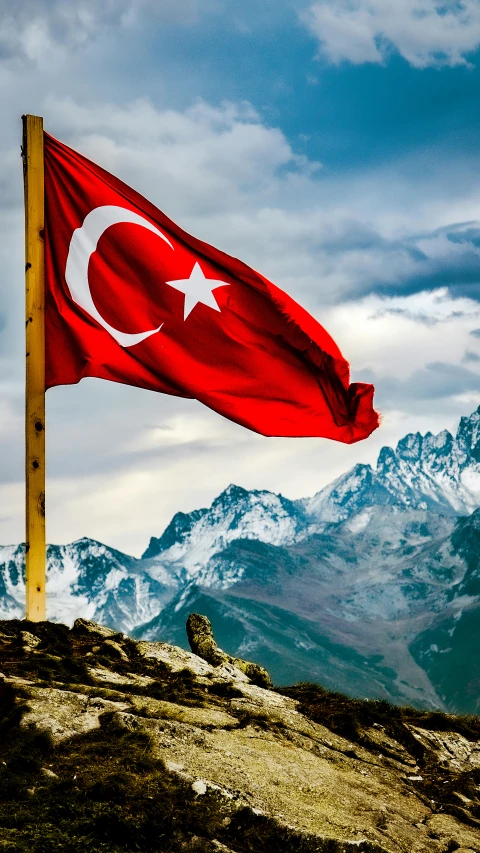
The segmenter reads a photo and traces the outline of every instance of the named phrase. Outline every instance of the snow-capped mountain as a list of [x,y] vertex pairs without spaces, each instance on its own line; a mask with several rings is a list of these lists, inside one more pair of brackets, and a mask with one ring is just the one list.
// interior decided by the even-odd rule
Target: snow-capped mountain
[[[135,631],[136,636],[184,643],[184,623],[190,611],[206,613],[214,625],[218,641],[238,655],[259,660],[273,673],[277,683],[314,679],[330,688],[365,696],[384,696],[390,700],[453,709],[449,690],[430,678],[410,645],[434,624],[449,620],[450,651],[456,644],[455,628],[465,613],[480,609],[480,594],[472,596],[466,586],[470,574],[480,580],[480,550],[472,535],[465,544],[465,523],[470,531],[480,529],[480,509],[467,519],[440,515],[429,510],[376,506],[289,545],[272,545],[254,540],[236,540],[212,559],[218,576],[233,565],[242,577],[231,587],[190,582],[152,622]],[[476,698],[464,707],[456,696],[455,708],[480,711]],[[478,684],[480,670],[467,656]],[[445,656],[446,644],[438,653]]]
[[[207,508],[176,514],[161,536],[152,538],[141,560],[87,539],[64,546],[48,547],[48,618],[70,623],[79,615],[143,637],[186,644],[185,620],[191,609],[207,614],[212,620],[219,641],[230,653],[256,659],[268,668],[276,682],[314,679],[329,687],[364,696],[383,696],[397,701],[470,712],[480,710],[480,656],[470,654],[480,643],[480,409],[461,420],[455,437],[448,432],[407,435],[395,448],[382,448],[376,468],[359,464],[311,498],[295,501],[267,492],[230,486]],[[0,546],[0,617],[22,616],[24,601],[24,555],[22,546]]]
[[241,576],[235,566],[219,575],[215,570],[215,562],[211,560],[214,555],[222,551],[232,542],[239,539],[251,539],[276,545],[293,543],[300,537],[308,524],[304,511],[293,502],[279,495],[266,491],[248,491],[235,485],[231,485],[216,498],[210,507],[192,512],[188,515],[177,513],[159,539],[152,538],[142,558],[151,560],[149,570],[152,575],[162,581],[168,576],[187,582],[195,579],[206,585],[230,586],[238,581]]
[[392,505],[416,508],[426,508],[446,514],[467,515],[480,506],[480,407],[470,417],[462,417],[455,437],[445,430],[436,435],[409,434],[399,441],[396,448],[383,447],[379,454],[376,471],[370,465],[357,465],[311,498],[299,502],[307,514],[318,521],[333,522],[346,518],[367,506],[376,505]]
[[[70,624],[78,617],[86,618],[127,631],[158,614],[160,608],[167,603],[176,591],[176,584],[161,584],[144,571],[144,565],[141,561],[86,538],[65,546],[48,545],[47,556],[47,588],[48,618]],[[23,546],[0,546],[0,618],[23,617],[25,605],[25,550]]]
[[247,490],[231,484],[208,508],[199,509],[189,514],[177,513],[160,538],[152,538],[143,558],[153,559],[151,573],[163,582],[167,576],[200,581],[206,585],[219,584],[228,586],[240,579],[237,569],[220,577],[211,563],[212,557],[237,539],[251,539],[275,545],[289,545],[322,530],[325,526],[357,515],[367,508],[375,506],[428,509],[448,515],[469,514],[480,505],[480,408],[471,415],[461,419],[455,438],[446,430],[437,435],[409,434],[400,441],[395,450],[386,446],[380,451],[376,470],[368,465],[357,465],[312,497],[294,501],[267,491]]

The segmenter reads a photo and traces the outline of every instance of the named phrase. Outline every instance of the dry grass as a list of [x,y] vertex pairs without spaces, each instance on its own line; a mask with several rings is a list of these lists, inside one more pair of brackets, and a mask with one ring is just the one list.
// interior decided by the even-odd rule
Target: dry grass
[[[0,681],[0,853],[175,853],[208,850],[209,838],[221,841],[235,853],[320,853],[335,849],[278,828],[274,822],[245,808],[239,810],[212,793],[197,798],[188,783],[169,772],[154,755],[148,734],[141,730],[126,730],[111,713],[101,715],[101,728],[55,745],[46,733],[20,725],[28,703],[28,691],[15,690],[8,684]],[[224,683],[201,684],[188,669],[175,673],[164,663],[140,656],[135,643],[121,634],[111,638],[121,646],[123,656],[90,631],[46,623],[35,624],[13,621],[0,623],[1,667],[3,674],[32,680],[37,685],[54,685],[124,701],[132,694],[188,706],[214,705],[236,715],[239,727],[254,726],[282,735],[283,727],[267,714],[233,709],[230,700],[238,697],[239,689]],[[456,732],[471,741],[480,741],[480,719],[392,706],[388,702],[356,700],[309,683],[277,690],[297,700],[302,714],[377,755],[379,743],[371,736],[375,726],[402,747],[419,766],[421,779],[408,783],[420,797],[436,803],[439,809],[480,828],[480,770],[454,774],[439,766],[434,754],[413,736],[410,725],[434,731]],[[125,676],[125,681],[97,682],[90,667]],[[20,632],[29,631],[41,641],[34,647],[26,649]],[[146,686],[133,684],[127,677],[133,673],[151,678]],[[458,793],[471,800],[467,807],[459,798]],[[390,751],[387,743],[382,749],[387,757]],[[391,759],[399,758],[392,746]]]
[[[424,711],[408,707],[397,707],[385,701],[359,700],[338,693],[326,691],[317,684],[302,683],[288,688],[281,688],[277,691],[298,700],[298,710],[307,717],[327,727],[332,731],[377,754],[379,743],[368,734],[374,726],[379,728],[390,738],[403,747],[420,768],[418,778],[410,782],[411,787],[423,798],[436,804],[437,809],[453,815],[465,823],[480,829],[480,769],[473,769],[467,772],[455,773],[440,764],[432,750],[427,748],[413,735],[410,725],[435,732],[454,732],[473,742],[480,741],[480,718],[476,716],[457,716],[434,711]],[[382,753],[394,759],[398,757],[395,751],[389,749],[388,744],[382,744]],[[457,794],[467,797],[471,801],[466,807]]]

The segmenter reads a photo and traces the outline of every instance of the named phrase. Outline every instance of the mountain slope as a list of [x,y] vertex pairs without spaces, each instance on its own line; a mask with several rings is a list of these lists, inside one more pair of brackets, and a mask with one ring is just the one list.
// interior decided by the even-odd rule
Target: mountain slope
[[448,597],[450,604],[437,615],[429,626],[417,635],[411,645],[411,653],[420,666],[424,669],[432,683],[448,706],[464,713],[480,713],[480,610],[480,509],[471,516],[459,521],[452,536],[452,546],[467,568],[461,578],[451,586]]
[[[143,562],[88,538],[84,538],[66,546],[49,545],[47,551],[47,615],[49,619],[71,623],[76,617],[93,618],[104,624],[114,625],[118,630],[128,631],[141,622],[147,621],[169,602],[176,589],[175,583],[160,583],[147,573]],[[24,546],[0,546],[0,618],[23,617],[25,597],[25,567]]]
[[226,651],[240,657],[253,654],[270,672],[276,684],[313,678],[330,687],[361,695],[436,707],[453,707],[447,691],[442,697],[409,648],[410,640],[428,627],[439,613],[455,618],[464,606],[465,598],[462,587],[469,570],[464,552],[459,552],[460,532],[464,521],[424,511],[386,507],[372,507],[360,515],[289,545],[277,546],[250,540],[238,540],[212,558],[208,568],[220,579],[235,566],[240,578],[235,585],[189,583],[178,592],[168,608],[148,624],[136,629],[136,636],[184,643],[183,623],[191,609],[209,616]]
[[390,504],[414,508],[423,508],[456,515],[469,514],[480,505],[480,406],[471,416],[461,418],[455,437],[445,430],[436,435],[409,434],[398,442],[396,449],[385,447],[380,451],[376,471],[367,465],[358,465],[312,497],[299,502],[300,507],[309,515],[318,521],[332,522],[345,518],[365,506]]
[[[479,642],[480,632],[476,618],[480,605],[480,409],[461,420],[455,437],[444,431],[437,436],[409,434],[394,448],[382,448],[376,468],[359,464],[311,498],[295,501],[269,492],[230,486],[207,508],[176,514],[161,536],[153,537],[140,561],[86,538],[65,546],[48,546],[48,618],[71,623],[75,617],[93,618],[118,630],[186,645],[183,625],[190,609],[207,612],[229,654],[245,656],[250,648],[279,684],[312,677],[324,684],[363,696],[386,697],[401,702],[466,711],[477,710],[480,666],[470,654]],[[22,546],[0,546],[0,614],[8,617],[24,614],[24,558]]]
[[[160,538],[152,538],[142,558],[157,560],[157,572],[161,577],[162,567],[168,567],[169,574],[191,580],[197,577],[213,555],[226,547],[234,540],[247,538],[275,544],[291,543],[301,535],[307,524],[305,513],[290,500],[267,491],[248,491],[235,485],[231,485],[216,498],[209,509],[198,510],[188,515],[177,513]],[[234,575],[222,580],[227,584],[235,583],[238,578]],[[149,569],[155,575],[155,563]]]
[[473,853],[480,849],[479,794],[480,721],[353,699],[307,684],[280,690],[262,689],[233,663],[214,666],[201,657],[168,644],[138,643],[85,620],[78,620],[70,631],[65,625],[0,620],[0,846],[5,853],[160,853],[400,853]]

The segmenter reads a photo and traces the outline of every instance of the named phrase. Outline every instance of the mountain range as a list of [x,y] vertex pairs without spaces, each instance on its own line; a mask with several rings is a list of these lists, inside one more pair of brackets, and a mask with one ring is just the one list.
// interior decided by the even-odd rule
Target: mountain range
[[[201,612],[210,618],[220,645],[232,655],[256,660],[268,669],[276,685],[303,680],[317,681],[328,688],[367,698],[383,697],[395,702],[464,713],[480,712],[480,408],[461,420],[455,437],[446,430],[436,435],[408,434],[394,448],[382,448],[376,468],[359,464],[311,497],[294,501],[274,493],[230,486],[207,508],[176,514],[160,537],[152,537],[141,560],[86,538],[65,546],[48,546],[48,618],[69,624],[80,615],[140,638],[166,641],[186,647],[185,622],[189,611]],[[0,546],[0,619],[24,615],[24,546]]]

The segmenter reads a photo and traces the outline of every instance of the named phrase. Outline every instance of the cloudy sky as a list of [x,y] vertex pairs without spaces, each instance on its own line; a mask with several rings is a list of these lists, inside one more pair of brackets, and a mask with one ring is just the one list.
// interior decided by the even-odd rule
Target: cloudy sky
[[294,497],[311,494],[358,461],[375,463],[381,445],[394,443],[408,431],[451,429],[480,403],[480,162],[478,98],[480,79],[480,0],[179,0],[2,0],[0,7],[0,433],[1,472],[0,543],[23,540],[23,352],[23,197],[20,146],[22,112],[44,115],[45,128],[135,187],[188,231],[245,260],[290,293],[329,330],[352,365],[352,381],[373,381],[384,424],[369,440],[350,447],[320,439],[265,439],[229,422],[196,403],[94,380],[50,390],[47,395],[48,541],[65,542],[87,535],[139,555],[152,535],[159,535],[174,512],[206,505],[231,481],[249,488],[267,488]]

